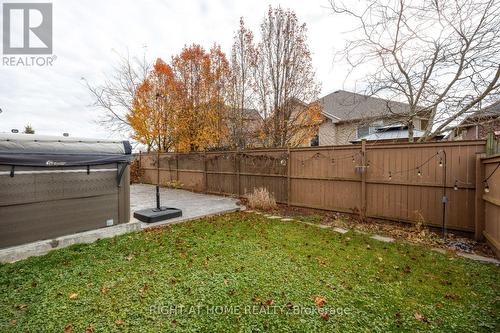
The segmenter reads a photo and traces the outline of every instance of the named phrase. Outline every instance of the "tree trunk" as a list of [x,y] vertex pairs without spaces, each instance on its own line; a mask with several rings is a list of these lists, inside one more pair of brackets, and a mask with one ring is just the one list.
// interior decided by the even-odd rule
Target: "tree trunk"
[[414,141],[414,127],[413,120],[410,120],[408,123],[408,142],[413,143]]

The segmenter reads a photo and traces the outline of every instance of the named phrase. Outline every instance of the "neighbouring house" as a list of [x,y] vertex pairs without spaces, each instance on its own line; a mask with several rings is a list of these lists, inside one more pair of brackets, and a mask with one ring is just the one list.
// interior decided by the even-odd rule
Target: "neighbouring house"
[[232,137],[234,141],[241,140],[238,145],[242,148],[251,148],[260,147],[261,145],[259,138],[260,129],[262,128],[264,120],[259,112],[255,109],[243,108],[242,120],[243,126],[238,126],[236,119],[230,118],[230,115],[228,120],[229,127],[228,129],[230,137]]
[[312,107],[312,104],[307,104],[295,98],[291,100],[292,105],[292,109],[289,121],[289,131],[292,131],[289,141],[287,145],[294,147],[298,147],[317,146],[317,133],[318,129],[323,117],[317,116],[313,119],[312,113],[308,112],[308,108]]
[[[304,147],[316,145],[318,144],[314,144],[314,138],[317,134],[319,126],[322,120],[322,117],[319,113],[319,107],[313,103],[309,104],[293,97],[288,99],[281,107],[290,113],[285,127],[284,122],[283,122],[273,114],[272,114],[263,121],[263,125],[272,131],[267,139],[269,142],[262,142],[262,146],[270,146],[273,144],[273,140],[286,140],[277,146],[290,147]],[[280,131],[274,133],[274,129],[281,127]],[[309,112],[314,107],[317,112]],[[273,134],[277,134],[277,136],[273,138]]]
[[[364,139],[371,141],[408,141],[408,127],[406,123],[410,109],[409,105],[401,103],[341,90],[329,94],[319,99],[322,108],[323,120],[319,127],[318,136],[319,145],[344,145]],[[422,136],[428,123],[428,113],[423,113],[413,118],[414,138],[418,138]]]
[[448,137],[449,140],[468,140],[485,139],[490,132],[496,137],[500,137],[500,100],[496,102],[478,111],[477,111],[463,119],[461,123],[454,128],[450,133]]

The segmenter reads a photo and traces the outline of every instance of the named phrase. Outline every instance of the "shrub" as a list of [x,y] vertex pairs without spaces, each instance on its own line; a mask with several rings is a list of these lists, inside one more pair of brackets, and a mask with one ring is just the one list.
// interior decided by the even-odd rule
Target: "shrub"
[[276,202],[272,194],[270,194],[268,190],[263,187],[258,188],[254,188],[253,193],[247,194],[246,197],[248,201],[248,207],[256,209],[262,209],[266,210],[276,208]]

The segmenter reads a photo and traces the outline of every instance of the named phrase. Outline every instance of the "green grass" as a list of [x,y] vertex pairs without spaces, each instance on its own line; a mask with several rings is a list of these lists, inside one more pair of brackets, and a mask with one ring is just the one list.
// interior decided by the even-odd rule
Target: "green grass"
[[[236,213],[187,223],[148,232],[139,232],[55,251],[43,257],[34,257],[17,263],[0,266],[0,332],[63,332],[67,326],[74,332],[83,332],[89,326],[96,332],[120,331],[139,332],[176,331],[205,332],[267,332],[271,331],[302,332],[347,332],[430,331],[455,332],[498,331],[499,317],[499,267],[448,256],[424,248],[401,243],[386,244],[352,232],[343,235],[300,223],[270,220],[255,214]],[[319,309],[313,299],[316,295],[325,299],[326,303]],[[330,315],[323,319],[318,309]]]

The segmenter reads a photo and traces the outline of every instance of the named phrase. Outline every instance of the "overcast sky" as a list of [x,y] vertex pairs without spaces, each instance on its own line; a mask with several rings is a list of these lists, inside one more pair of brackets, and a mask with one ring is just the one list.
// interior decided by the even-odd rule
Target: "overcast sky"
[[210,1],[196,0],[166,1],[152,0],[148,1],[126,0],[54,0],[53,5],[53,53],[57,58],[51,67],[11,67],[0,65],[0,107],[3,111],[0,115],[0,132],[10,132],[11,128],[23,129],[25,124],[30,123],[37,133],[57,135],[67,132],[74,136],[109,138],[114,136],[96,122],[100,112],[90,107],[92,100],[82,81],[82,77],[93,83],[99,83],[117,60],[117,53],[141,56],[145,46],[147,57],[152,60],[160,57],[168,61],[172,55],[179,53],[185,44],[199,43],[207,49],[216,41],[228,55],[241,15],[257,37],[259,25],[267,11],[269,5],[293,9],[301,22],[307,23],[309,43],[317,78],[322,85],[322,93],[326,94],[339,89],[354,89],[353,82],[343,82],[346,74],[343,64],[333,62],[334,52],[342,47],[349,23],[332,14],[328,0],[267,1],[221,0]]

